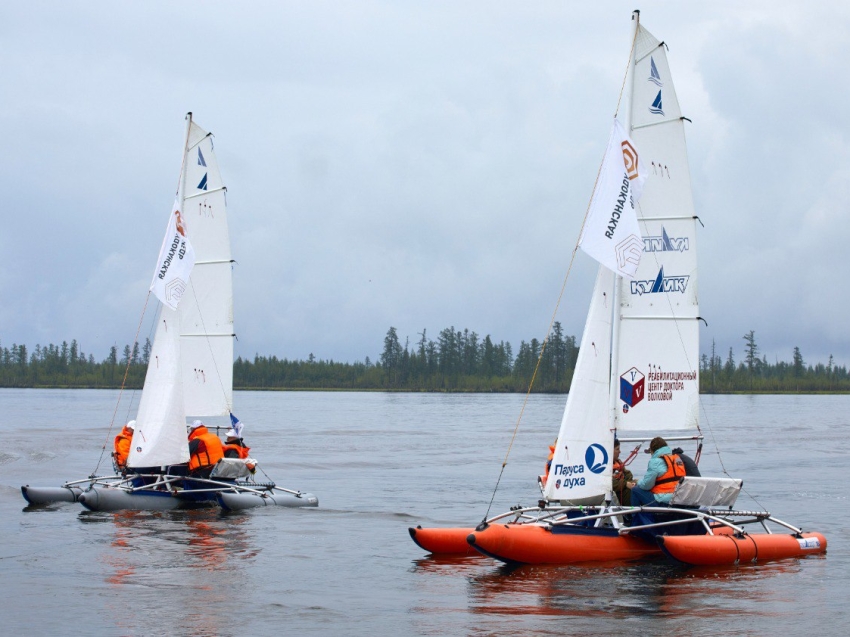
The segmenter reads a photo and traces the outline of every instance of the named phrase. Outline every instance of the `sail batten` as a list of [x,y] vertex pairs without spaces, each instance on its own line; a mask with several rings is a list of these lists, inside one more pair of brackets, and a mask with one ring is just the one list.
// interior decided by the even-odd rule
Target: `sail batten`
[[184,201],[200,197],[207,196],[213,193],[222,192],[226,191],[226,187],[222,186],[217,188],[208,188],[203,192],[196,193],[188,196],[184,197]]

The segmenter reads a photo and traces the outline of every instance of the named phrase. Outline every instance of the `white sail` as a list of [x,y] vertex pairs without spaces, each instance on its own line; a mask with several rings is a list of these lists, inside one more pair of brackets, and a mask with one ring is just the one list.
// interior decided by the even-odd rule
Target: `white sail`
[[552,501],[565,501],[575,504],[598,503],[600,495],[610,490],[612,473],[611,454],[613,439],[609,422],[610,344],[614,273],[604,266],[600,266],[598,272],[579,352],[549,474],[543,494],[545,499]]
[[162,305],[152,347],[137,416],[128,463],[129,467],[157,467],[188,462],[189,458],[185,424],[186,420],[183,404],[183,386],[180,369],[180,322],[179,312]]
[[215,155],[212,136],[192,122],[190,126],[184,169],[184,200],[183,211],[195,253],[195,264],[186,295],[179,307],[181,314],[181,349],[186,417],[228,415],[232,406],[233,326],[232,262],[224,188]]
[[699,388],[698,313],[696,246],[696,224],[684,132],[684,124],[670,73],[665,46],[639,25],[633,58],[631,108],[631,135],[650,169],[644,192],[638,206],[639,223],[645,246],[635,281],[618,280],[619,310],[615,319],[615,347],[612,380],[615,395],[614,426],[620,435],[630,432],[694,434],[698,427]]
[[233,323],[231,256],[225,204],[225,194],[213,148],[212,136],[194,123],[190,115],[178,197],[186,233],[194,249],[195,263],[186,289],[176,311],[163,305],[155,334],[139,408],[131,452],[128,461],[129,467],[153,467],[183,463],[189,460],[186,418],[229,414],[232,405]]
[[627,96],[628,132],[648,170],[643,192],[637,207],[643,250],[634,280],[625,279],[602,267],[598,275],[555,451],[543,495],[546,500],[578,504],[599,503],[610,490],[614,433],[652,436],[670,434],[693,435],[698,430],[698,316],[695,219],[682,120],[663,45],[637,23]]

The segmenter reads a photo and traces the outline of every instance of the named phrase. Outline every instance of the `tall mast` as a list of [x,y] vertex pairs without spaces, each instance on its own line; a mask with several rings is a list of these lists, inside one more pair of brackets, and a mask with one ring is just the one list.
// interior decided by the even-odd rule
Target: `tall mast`
[[[619,316],[620,312],[622,277],[615,275],[612,299],[612,321],[610,375],[609,388],[609,423],[612,429],[617,429],[618,418],[617,405],[619,386],[617,375],[619,354],[620,324]],[[636,42],[639,26],[639,9],[632,12],[633,25],[629,58],[626,76],[622,106],[624,127],[631,138],[632,130],[632,100],[633,92]]]

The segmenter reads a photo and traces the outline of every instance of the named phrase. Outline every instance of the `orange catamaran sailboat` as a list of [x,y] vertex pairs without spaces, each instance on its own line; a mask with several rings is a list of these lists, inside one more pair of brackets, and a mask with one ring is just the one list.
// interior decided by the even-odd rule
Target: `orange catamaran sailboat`
[[665,46],[639,24],[639,12],[633,13],[633,38],[627,75],[624,125],[616,119],[578,245],[601,262],[549,474],[541,481],[542,499],[537,507],[518,508],[486,520],[474,528],[410,528],[410,535],[419,546],[434,554],[468,553],[474,550],[507,563],[567,563],[637,559],[668,556],[682,563],[701,565],[735,564],[824,553],[828,542],[821,533],[809,533],[773,517],[767,511],[734,509],[742,480],[727,478],[683,477],[668,505],[621,506],[612,491],[612,466],[615,435],[623,442],[640,443],[660,434],[668,441],[700,441],[698,358],[699,317],[697,296],[696,223],[684,135],[684,123],[671,78]]

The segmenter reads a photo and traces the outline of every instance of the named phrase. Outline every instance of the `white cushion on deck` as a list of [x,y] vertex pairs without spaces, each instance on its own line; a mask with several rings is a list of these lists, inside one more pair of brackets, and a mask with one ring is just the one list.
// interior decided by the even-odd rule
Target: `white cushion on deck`
[[739,479],[725,478],[685,477],[677,486],[672,499],[671,506],[681,505],[690,506],[723,507],[732,507],[736,500],[741,489],[743,481]]
[[212,470],[210,477],[213,479],[219,478],[224,479],[235,479],[248,476],[250,473],[243,459],[235,458],[221,458]]

